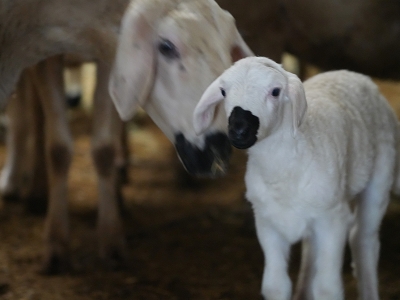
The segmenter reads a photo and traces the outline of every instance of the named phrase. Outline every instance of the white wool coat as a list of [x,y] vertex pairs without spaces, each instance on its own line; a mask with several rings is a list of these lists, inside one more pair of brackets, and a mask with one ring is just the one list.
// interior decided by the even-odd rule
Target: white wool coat
[[[391,185],[396,171],[394,158],[399,139],[398,132],[398,123],[396,117],[386,101],[381,95],[376,85],[366,76],[347,71],[334,71],[317,75],[304,83],[308,109],[302,124],[299,128],[295,138],[280,131],[259,141],[247,151],[249,156],[245,178],[247,189],[246,197],[253,204],[256,212],[268,218],[290,242],[296,242],[306,234],[310,224],[322,211],[331,210],[343,211],[344,222],[351,222],[351,216],[348,202],[365,188],[374,172],[385,165],[393,166],[392,178],[380,184]],[[381,156],[385,152],[388,162]]]

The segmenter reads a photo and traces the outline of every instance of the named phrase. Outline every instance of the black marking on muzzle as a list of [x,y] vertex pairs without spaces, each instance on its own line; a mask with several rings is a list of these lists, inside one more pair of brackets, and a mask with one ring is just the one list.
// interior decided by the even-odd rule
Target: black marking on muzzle
[[180,133],[175,134],[175,147],[181,161],[188,173],[192,175],[206,177],[216,177],[224,175],[228,168],[229,161],[232,151],[232,149],[228,138],[226,134],[221,132],[210,134],[205,137],[205,144],[204,149],[200,149],[188,141],[183,134],[179,132]]
[[228,132],[230,141],[233,146],[239,149],[245,149],[249,148],[255,144],[257,140],[257,134],[259,127],[259,118],[253,115],[250,111],[242,109],[241,107],[236,106],[232,111],[229,117],[229,123]]

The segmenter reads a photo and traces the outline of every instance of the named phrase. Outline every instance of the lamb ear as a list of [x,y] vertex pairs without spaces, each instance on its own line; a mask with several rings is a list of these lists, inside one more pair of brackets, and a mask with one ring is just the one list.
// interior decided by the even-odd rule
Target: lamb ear
[[196,134],[199,135],[205,131],[211,124],[214,118],[216,107],[224,98],[222,95],[220,88],[220,77],[218,77],[205,91],[203,94],[194,111],[193,118],[193,123]]
[[156,24],[169,8],[169,1],[147,0],[140,0],[132,2],[123,16],[113,69],[110,75],[109,87],[109,91],[121,119],[128,120],[133,117],[139,105],[143,105],[149,96],[154,79],[155,67],[155,50],[153,47]]
[[287,72],[289,81],[288,82],[288,93],[292,106],[292,133],[293,137],[295,137],[298,129],[302,122],[307,109],[307,103],[304,88],[302,83],[299,78],[295,75],[291,73]]

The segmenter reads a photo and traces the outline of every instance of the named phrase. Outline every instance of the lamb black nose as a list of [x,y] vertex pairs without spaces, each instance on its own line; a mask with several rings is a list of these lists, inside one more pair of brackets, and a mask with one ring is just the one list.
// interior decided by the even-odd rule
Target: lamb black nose
[[241,139],[245,137],[249,133],[250,129],[250,128],[246,121],[240,120],[236,121],[234,121],[233,124],[230,124],[229,133],[229,135],[238,139]]
[[244,110],[240,107],[234,107],[229,117],[228,124],[228,133],[229,139],[232,145],[237,148],[242,149],[246,149],[252,146],[257,140],[257,134],[259,127],[259,121],[258,117],[253,115],[250,111]]

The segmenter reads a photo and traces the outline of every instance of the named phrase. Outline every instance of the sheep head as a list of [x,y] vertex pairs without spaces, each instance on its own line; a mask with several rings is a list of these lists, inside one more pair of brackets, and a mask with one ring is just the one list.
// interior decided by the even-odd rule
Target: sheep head
[[297,76],[284,70],[280,65],[269,59],[260,57],[249,57],[238,61],[228,69],[207,88],[195,109],[194,116],[194,128],[199,135],[213,123],[214,113],[219,103],[223,101],[228,121],[229,139],[233,146],[243,149],[253,146],[256,142],[270,135],[280,129],[290,129],[293,136],[295,136],[307,109],[307,104],[303,85]]
[[227,12],[223,10],[212,0],[136,0],[130,5],[123,18],[114,67],[111,75],[109,89],[117,109],[122,119],[127,120],[133,116],[138,106],[143,107],[159,127],[174,144],[181,160],[189,173],[197,175],[215,176],[225,174],[231,151],[225,128],[225,114],[218,114],[213,125],[200,136],[195,134],[192,121],[193,111],[202,94],[212,81],[216,78],[236,60],[252,54],[236,29],[233,17]]

